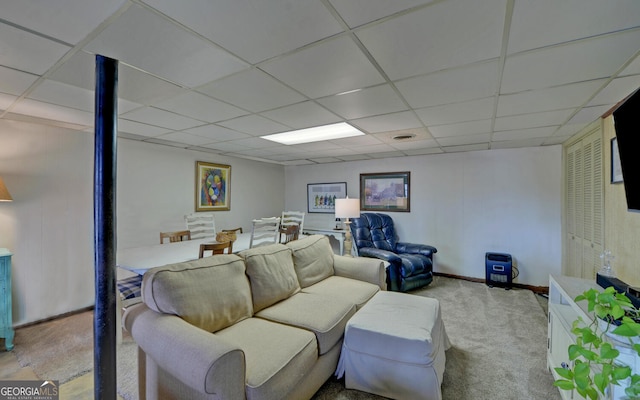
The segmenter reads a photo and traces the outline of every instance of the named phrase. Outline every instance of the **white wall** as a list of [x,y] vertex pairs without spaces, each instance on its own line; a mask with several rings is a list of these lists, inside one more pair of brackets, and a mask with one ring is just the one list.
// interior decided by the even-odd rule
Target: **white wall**
[[[0,203],[0,247],[7,248],[13,253],[13,323],[20,325],[94,305],[93,216],[93,134],[21,122],[0,120],[0,172],[14,200],[10,203]],[[280,166],[121,139],[118,143],[117,223],[119,248],[159,243],[159,231],[184,227],[183,215],[194,210],[195,161],[199,160],[231,165],[231,211],[215,212],[218,229],[241,226],[250,230],[251,218],[281,214],[284,202],[284,168]]]
[[[548,286],[548,274],[561,272],[562,150],[561,146],[497,150],[383,159],[308,166],[286,167],[286,209],[306,209],[306,187],[307,183],[346,182],[349,197],[359,197],[359,173],[411,171],[411,213],[390,212],[394,220],[400,240],[434,245],[438,248],[434,268],[437,272],[485,279],[484,261],[486,251],[511,253],[519,267],[520,275],[515,282],[537,286]],[[326,214],[309,214],[304,226],[333,227],[334,216]]]

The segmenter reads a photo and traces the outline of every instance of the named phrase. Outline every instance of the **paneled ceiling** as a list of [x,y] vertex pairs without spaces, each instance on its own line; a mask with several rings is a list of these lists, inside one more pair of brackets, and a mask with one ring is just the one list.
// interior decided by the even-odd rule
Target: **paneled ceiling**
[[[93,96],[96,53],[119,60],[119,137],[287,165],[322,163],[453,152],[560,144],[640,87],[640,1],[636,0],[394,0],[22,0],[0,2],[0,118],[62,126],[92,134],[93,130]],[[344,121],[365,131],[366,136],[288,146],[261,139],[262,135]]]

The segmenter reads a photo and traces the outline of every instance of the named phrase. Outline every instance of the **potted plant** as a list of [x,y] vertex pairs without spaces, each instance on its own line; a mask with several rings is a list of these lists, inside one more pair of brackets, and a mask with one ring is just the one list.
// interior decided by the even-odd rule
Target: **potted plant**
[[569,359],[573,365],[566,365],[554,369],[560,377],[553,384],[563,390],[576,390],[582,397],[594,400],[606,397],[605,391],[610,384],[624,387],[626,396],[631,399],[640,399],[640,375],[632,373],[631,368],[618,360],[619,350],[614,347],[617,341],[625,341],[616,345],[630,346],[640,357],[640,344],[637,339],[640,338],[640,313],[625,294],[618,292],[611,286],[601,292],[591,288],[575,298],[575,302],[588,301],[588,311],[595,316],[588,325],[580,318],[573,322],[572,332],[575,336],[575,344],[571,344],[568,349]]

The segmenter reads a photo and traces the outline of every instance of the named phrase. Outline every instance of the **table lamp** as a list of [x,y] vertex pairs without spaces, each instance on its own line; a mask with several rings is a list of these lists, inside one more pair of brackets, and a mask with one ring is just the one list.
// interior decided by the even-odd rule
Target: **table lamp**
[[11,201],[13,200],[1,177],[0,178],[0,201]]
[[346,256],[351,256],[352,238],[350,227],[350,222],[349,218],[356,218],[360,216],[360,208],[359,199],[349,199],[347,195],[347,198],[343,199],[336,199],[335,204],[335,218],[345,218],[346,231],[345,236],[345,242]]

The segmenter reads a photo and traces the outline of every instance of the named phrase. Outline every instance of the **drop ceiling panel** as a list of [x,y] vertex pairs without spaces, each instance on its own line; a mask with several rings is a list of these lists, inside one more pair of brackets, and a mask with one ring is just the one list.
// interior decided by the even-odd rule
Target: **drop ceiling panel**
[[2,93],[0,91],[0,110],[5,110],[9,108],[14,102],[17,98],[16,96],[8,94]]
[[195,146],[212,143],[212,139],[206,138],[200,136],[192,135],[188,133],[184,132],[172,132],[158,137],[160,139],[173,141]]
[[170,130],[165,128],[156,127],[151,125],[119,118],[118,121],[118,132],[124,132],[142,136],[147,137],[156,137],[166,133],[170,132]]
[[184,132],[195,135],[211,139],[218,141],[224,141],[240,139],[245,139],[251,137],[250,135],[232,130],[230,129],[213,124],[208,124],[210,125],[206,125],[185,130]]
[[38,76],[31,74],[0,66],[0,91],[8,94],[19,95],[21,94],[35,82]]
[[568,120],[568,119],[575,110],[574,108],[569,109],[536,113],[496,118],[494,127],[496,131],[500,131],[530,128],[554,125],[560,125]]
[[460,102],[489,97],[495,94],[498,82],[499,62],[486,62],[462,68],[448,70],[396,82],[397,88],[412,107],[419,108]]
[[506,0],[488,0],[471,2],[462,0],[451,0],[437,3],[412,13],[401,16],[361,30],[356,33],[358,37],[387,74],[394,80],[499,57],[501,50]]
[[225,120],[248,114],[248,112],[234,106],[195,92],[186,92],[179,95],[153,104],[155,107],[193,118],[201,121],[214,122]]
[[447,147],[443,147],[444,152],[449,153],[460,152],[479,151],[484,150],[488,150],[489,148],[488,144],[470,144],[472,145],[455,146]]
[[526,129],[506,131],[494,132],[492,140],[496,141],[515,140],[529,139],[534,138],[545,138],[550,136],[557,130],[558,126],[547,127]]
[[[432,140],[433,139],[430,133],[424,128],[416,128],[412,129],[407,129],[371,134],[375,137],[381,141],[395,146],[398,144],[405,143],[417,142],[428,139]],[[414,136],[411,138],[398,140],[393,138],[403,135],[409,135]]]
[[559,46],[552,47],[508,57],[505,64],[501,89],[501,93],[513,93],[521,91],[601,78],[610,76],[617,72],[621,65],[635,55],[639,48],[640,38],[640,30],[629,32],[609,35]]
[[408,109],[403,101],[389,85],[382,85],[375,87],[369,88],[341,95],[332,96],[317,100],[320,103],[337,114],[347,119],[354,119],[366,117],[374,115],[392,113]]
[[636,89],[640,87],[640,75],[633,76],[630,76],[614,79],[589,102],[588,106],[601,105],[610,105],[615,104],[624,99],[629,95],[633,93]]
[[258,115],[250,115],[241,117],[219,123],[219,125],[255,136],[260,135],[265,135],[290,130],[288,127]]
[[438,147],[438,143],[433,139],[429,139],[427,140],[404,141],[400,142],[392,143],[390,145],[397,149],[402,151],[411,150],[418,148],[423,148]]
[[370,133],[382,132],[421,127],[422,125],[420,121],[413,112],[409,111],[400,112],[358,119],[351,121],[351,124],[356,126]]
[[483,134],[457,136],[444,137],[436,139],[441,146],[454,146],[474,144],[488,143],[491,139],[491,133],[485,133]]
[[481,121],[476,121],[452,124],[448,125],[441,125],[433,127],[429,127],[429,130],[434,137],[437,138],[450,136],[467,135],[472,135],[482,133],[486,133],[491,131],[491,120],[483,120]]
[[550,111],[581,106],[590,96],[596,93],[599,87],[605,83],[605,80],[596,80],[588,82],[578,83],[558,87],[529,91],[516,94],[499,96],[498,105],[497,116],[504,116],[537,112]]
[[265,64],[261,68],[276,78],[312,98],[316,98],[339,93],[383,83],[384,79],[352,40],[346,35],[335,39],[323,42]]
[[0,65],[27,72],[40,75],[44,73],[58,61],[66,52],[70,50],[70,47],[44,38],[8,25],[0,23]]
[[179,130],[191,128],[199,125],[203,125],[203,121],[198,121],[190,118],[166,111],[151,107],[144,107],[121,115],[121,118],[148,124],[173,130]]
[[600,117],[611,108],[607,105],[603,106],[599,106],[585,107],[581,109],[577,114],[572,117],[569,123],[574,124],[588,123],[594,121]]
[[640,2],[633,0],[614,0],[610,1],[592,0],[538,0],[534,1],[515,1],[508,45],[508,54],[525,50],[542,47],[621,30],[640,25],[638,18],[640,14]]
[[393,1],[383,0],[329,0],[331,4],[338,12],[344,21],[352,28],[374,21],[410,8],[430,3],[434,0],[397,0]]
[[540,146],[547,142],[545,138],[532,138],[530,139],[511,140],[505,141],[500,141],[492,142],[491,147],[493,149],[506,149],[510,148],[533,147]]
[[245,63],[233,56],[149,11],[138,6],[132,6],[85,47],[87,51],[111,57],[188,87],[194,87],[241,70],[247,67]]
[[244,0],[219,0],[212,2],[193,0],[182,0],[178,2],[173,0],[145,0],[145,2],[158,9],[242,58],[253,64],[317,41],[341,32],[341,26],[319,0],[272,0],[268,1]]
[[6,1],[2,3],[2,19],[9,21],[70,44],[76,44],[122,6],[127,1],[121,0],[56,0],[55,7],[46,7],[41,0],[22,0],[18,1]]
[[494,97],[488,97],[486,98],[458,103],[437,106],[425,108],[417,109],[416,113],[426,126],[431,126],[486,119],[491,118],[493,114],[495,101]]
[[280,108],[262,113],[262,115],[277,122],[295,129],[308,128],[308,127],[325,125],[342,121],[341,118],[314,102],[307,101],[296,104]]
[[29,99],[23,99],[14,106],[11,111],[18,114],[22,114],[56,121],[60,121],[70,123],[87,126],[93,125],[94,121],[93,113],[83,111],[75,109],[52,104]]
[[206,85],[197,90],[216,98],[254,112],[259,112],[280,107],[302,101],[306,100],[305,97],[284,85],[259,69],[249,69]]

